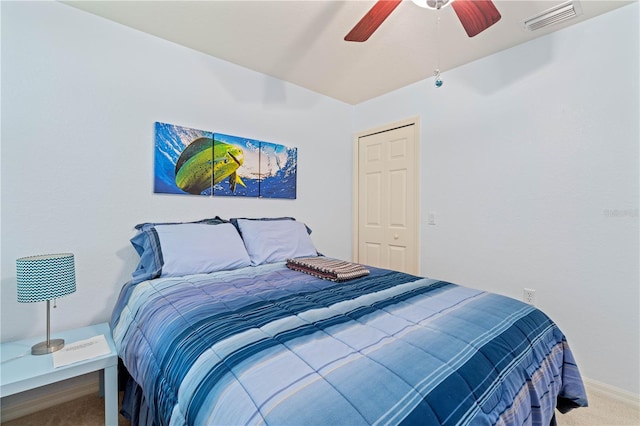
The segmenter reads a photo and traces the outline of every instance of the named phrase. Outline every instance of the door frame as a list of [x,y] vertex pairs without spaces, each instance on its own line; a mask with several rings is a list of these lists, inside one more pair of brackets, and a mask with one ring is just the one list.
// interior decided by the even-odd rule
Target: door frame
[[352,220],[352,259],[357,262],[359,258],[359,206],[358,202],[359,174],[359,140],[360,138],[402,127],[413,125],[414,147],[415,156],[414,160],[415,174],[415,192],[414,196],[416,200],[414,212],[416,228],[416,263],[418,266],[418,274],[420,274],[421,268],[420,256],[421,250],[420,237],[421,233],[420,228],[420,217],[421,171],[419,167],[420,163],[420,123],[419,116],[414,116],[409,118],[383,125],[363,131],[355,133],[353,141],[353,204],[352,209],[353,213]]

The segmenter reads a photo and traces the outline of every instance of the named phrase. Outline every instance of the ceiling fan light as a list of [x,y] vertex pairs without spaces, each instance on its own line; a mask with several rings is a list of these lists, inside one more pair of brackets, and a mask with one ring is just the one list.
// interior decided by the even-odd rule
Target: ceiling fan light
[[412,0],[414,4],[415,4],[420,7],[425,8],[432,9],[436,10],[446,6],[453,2],[455,0]]

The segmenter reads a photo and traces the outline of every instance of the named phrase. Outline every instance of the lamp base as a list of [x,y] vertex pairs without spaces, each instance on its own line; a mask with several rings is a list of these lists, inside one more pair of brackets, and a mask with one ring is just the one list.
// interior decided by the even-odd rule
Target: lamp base
[[41,355],[51,353],[59,350],[64,347],[64,339],[51,339],[48,345],[46,341],[44,341],[32,346],[31,351],[32,355]]

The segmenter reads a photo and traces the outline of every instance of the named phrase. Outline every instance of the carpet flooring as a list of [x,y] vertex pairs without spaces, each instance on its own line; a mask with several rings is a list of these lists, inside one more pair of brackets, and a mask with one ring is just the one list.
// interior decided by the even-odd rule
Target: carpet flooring
[[[99,396],[97,392],[96,393],[80,398],[40,411],[19,418],[4,422],[0,419],[1,426],[101,426],[105,424],[104,415],[104,399]],[[118,415],[118,426],[130,426],[130,422],[121,415]],[[120,402],[123,394],[121,391],[120,396]]]
[[[104,401],[96,394],[74,400],[48,409],[6,422],[2,422],[2,426],[99,426],[104,424]],[[602,394],[591,392],[589,396],[590,407],[574,410],[564,415],[557,413],[557,421],[559,426],[640,426],[640,411],[637,406],[626,404]],[[130,426],[130,422],[120,415],[118,426]]]
[[587,389],[589,403],[589,407],[572,410],[565,415],[557,413],[556,418],[559,426],[640,426],[640,406],[622,402],[616,399],[610,398],[605,394],[598,392],[591,392]]

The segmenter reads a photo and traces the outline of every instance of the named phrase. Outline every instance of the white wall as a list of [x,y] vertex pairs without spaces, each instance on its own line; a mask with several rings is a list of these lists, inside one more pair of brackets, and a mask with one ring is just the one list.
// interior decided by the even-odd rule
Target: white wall
[[[437,90],[430,79],[353,107],[158,39],[55,2],[2,2],[1,314],[3,341],[44,333],[44,304],[17,304],[15,290],[15,258],[39,253],[69,251],[76,253],[78,292],[60,300],[52,315],[53,331],[107,320],[120,287],[135,266],[136,256],[128,242],[136,223],[152,220],[185,220],[222,215],[294,215],[314,228],[313,240],[322,252],[347,259],[351,254],[351,199],[352,133],[418,115],[421,121],[421,217],[431,210],[437,212],[435,227],[422,222],[422,274],[521,298],[523,286],[537,289],[538,304],[556,320],[568,337],[584,375],[638,394],[639,285],[638,280],[638,3],[628,6],[574,27],[444,73],[445,86]],[[298,199],[294,201],[170,196],[153,194],[153,122],[160,121],[299,146]],[[328,197],[341,209],[327,208]]]
[[[135,224],[146,221],[187,220],[214,217],[291,215],[307,223],[313,230],[312,238],[320,251],[338,257],[351,257],[351,106],[159,39],[56,2],[2,2],[2,225],[1,340],[6,341],[45,333],[45,304],[17,304],[15,284],[15,259],[22,256],[55,252],[73,252],[76,256],[77,292],[58,301],[58,308],[52,311],[52,331],[107,321],[121,287],[134,269],[138,258],[129,243]],[[259,139],[298,147],[298,200],[277,200],[197,197],[153,194],[154,121]],[[339,209],[327,209],[327,201],[343,207]]]
[[[537,305],[555,319],[567,336],[584,376],[639,394],[639,265],[638,221],[639,171],[638,2],[594,19],[444,73],[444,87],[435,89],[432,78],[356,106],[355,131],[361,131],[418,114],[421,121],[421,224],[422,274],[492,291],[521,299],[524,287],[537,289]],[[436,211],[436,226],[427,226],[427,212]]]

